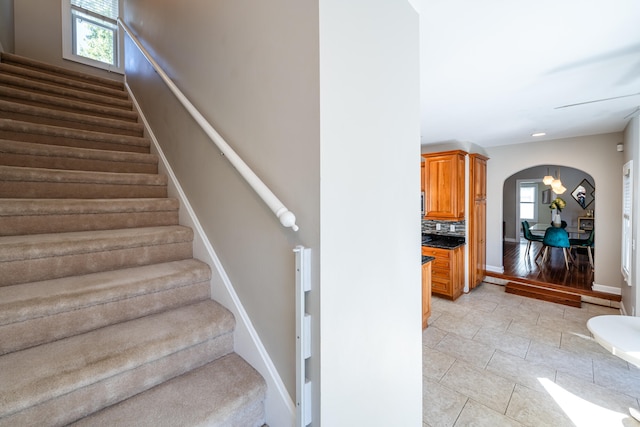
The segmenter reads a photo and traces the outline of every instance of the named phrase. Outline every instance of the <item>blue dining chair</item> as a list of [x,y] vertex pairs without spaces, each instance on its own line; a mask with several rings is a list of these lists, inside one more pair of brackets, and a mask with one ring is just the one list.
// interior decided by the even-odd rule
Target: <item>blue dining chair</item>
[[595,230],[592,230],[588,238],[586,239],[569,239],[570,243],[571,249],[576,248],[586,248],[587,250],[590,265],[593,270],[594,266],[592,249],[594,246]]
[[530,253],[530,249],[532,242],[538,242],[542,243],[543,239],[543,236],[541,236],[535,235],[531,233],[530,228],[528,221],[524,220],[522,222],[523,237],[527,240],[527,246],[525,251],[525,255],[528,255]]
[[543,262],[548,258],[549,254],[550,248],[562,248],[563,253],[567,270],[569,269],[569,260],[571,260],[572,264],[575,263],[569,250],[571,246],[569,240],[568,233],[563,228],[557,227],[549,227],[545,232],[543,240],[544,249],[542,253],[542,258]]

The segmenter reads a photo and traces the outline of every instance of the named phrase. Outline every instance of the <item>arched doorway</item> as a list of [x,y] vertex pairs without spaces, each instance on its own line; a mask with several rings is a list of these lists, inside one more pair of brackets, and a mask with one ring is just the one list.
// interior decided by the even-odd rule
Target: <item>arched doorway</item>
[[[546,228],[551,225],[553,211],[549,208],[555,198],[560,198],[564,205],[560,214],[570,238],[575,242],[589,237],[594,221],[593,213],[596,205],[595,190],[595,181],[591,175],[579,169],[558,165],[539,165],[522,170],[505,179],[503,187],[503,216],[504,232],[503,261],[506,275],[577,288],[590,290],[593,282],[593,271],[587,248],[575,248],[571,251],[575,261],[569,270],[565,267],[564,255],[561,250],[553,250],[548,260],[544,262],[537,255],[542,246],[539,242],[532,243],[530,252],[526,253],[527,241],[523,236],[522,221],[526,220],[535,229],[534,234],[543,235]],[[560,179],[565,190],[562,194],[556,194],[551,187],[543,182],[543,178],[550,175]]]

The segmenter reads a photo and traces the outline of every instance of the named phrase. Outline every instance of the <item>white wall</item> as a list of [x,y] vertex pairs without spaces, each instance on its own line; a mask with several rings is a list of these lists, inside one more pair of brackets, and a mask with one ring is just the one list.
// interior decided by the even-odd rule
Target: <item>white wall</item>
[[598,250],[595,259],[595,284],[619,290],[623,281],[620,271],[621,189],[621,169],[623,162],[623,153],[616,152],[616,144],[622,142],[624,137],[622,133],[614,133],[532,143],[493,147],[486,148],[489,159],[487,175],[487,270],[498,271],[503,268],[502,251],[503,189],[504,182],[508,177],[521,170],[538,165],[561,164],[582,170],[593,177],[596,187],[596,195],[595,226],[598,231],[596,237]]
[[633,159],[634,180],[633,181],[633,197],[632,230],[633,238],[636,243],[635,247],[632,252],[632,269],[630,282],[631,286],[623,281],[622,290],[622,303],[624,312],[628,315],[640,315],[638,311],[640,308],[640,293],[637,289],[640,275],[640,251],[638,248],[638,242],[640,242],[640,142],[640,118],[636,115],[630,122],[625,130],[624,149],[624,163]]
[[321,333],[319,342],[321,354],[321,422],[326,426],[422,426],[420,302],[420,219],[417,210],[419,195],[419,87],[418,16],[406,1],[358,1],[324,0],[320,2],[321,176]]

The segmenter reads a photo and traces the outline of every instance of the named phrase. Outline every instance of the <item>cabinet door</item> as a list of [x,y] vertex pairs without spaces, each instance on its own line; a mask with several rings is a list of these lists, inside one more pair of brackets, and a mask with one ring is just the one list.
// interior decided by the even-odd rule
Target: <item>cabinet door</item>
[[472,223],[470,229],[469,271],[470,276],[469,281],[470,289],[474,288],[481,283],[485,276],[486,254],[486,200],[477,200],[473,202]]
[[471,159],[471,166],[472,192],[473,190],[472,199],[476,200],[481,199],[486,199],[486,158],[482,156],[473,154],[470,155]]
[[428,325],[428,320],[431,314],[431,262],[423,264],[422,269],[422,329],[426,328]]
[[458,152],[451,154],[425,155],[425,169],[424,173],[425,199],[425,218],[430,219],[464,219],[464,155]]

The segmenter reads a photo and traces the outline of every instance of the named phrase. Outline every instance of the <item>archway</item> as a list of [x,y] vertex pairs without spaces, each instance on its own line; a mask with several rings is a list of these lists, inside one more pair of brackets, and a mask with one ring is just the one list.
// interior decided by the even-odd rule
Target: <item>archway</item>
[[[541,245],[534,242],[531,253],[525,253],[526,241],[523,237],[521,221],[526,220],[535,228],[540,228],[540,234],[544,234],[544,229],[551,224],[552,217],[551,202],[557,197],[561,198],[565,205],[560,214],[572,239],[587,239],[594,223],[593,216],[596,204],[595,190],[596,184],[591,175],[579,169],[558,165],[540,165],[524,169],[506,178],[503,185],[503,226],[504,230],[503,263],[506,275],[537,280],[560,285],[575,287],[582,289],[590,289],[593,282],[593,273],[587,251],[582,249],[572,251],[576,258],[575,267],[567,271],[564,265],[564,258],[560,252],[547,263],[535,262],[536,255]],[[550,175],[561,180],[566,190],[561,194],[556,194],[550,186],[543,183],[543,177]]]

